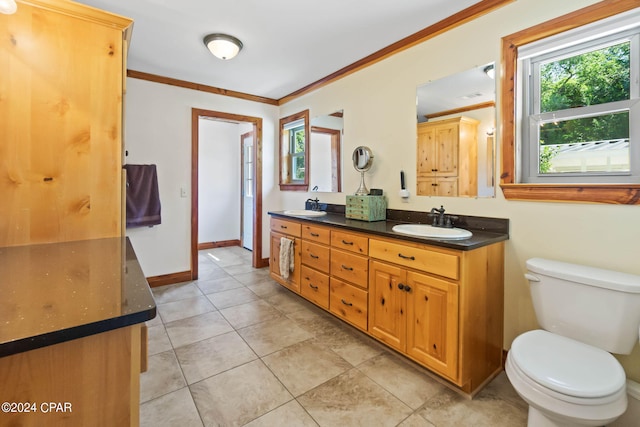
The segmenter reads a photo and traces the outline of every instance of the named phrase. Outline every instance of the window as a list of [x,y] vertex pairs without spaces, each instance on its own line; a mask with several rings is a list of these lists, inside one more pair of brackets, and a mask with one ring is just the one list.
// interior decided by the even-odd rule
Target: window
[[523,88],[521,120],[518,124],[522,150],[522,182],[543,182],[602,183],[638,182],[640,161],[638,157],[640,139],[636,129],[631,129],[630,123],[640,122],[639,85],[637,77],[640,64],[637,60],[639,50],[640,24],[638,13],[634,16],[618,17],[521,47],[518,53],[520,74],[519,79]]
[[502,106],[501,110],[503,161],[501,187],[507,199],[556,200],[640,204],[640,12],[637,2],[606,0],[583,9],[503,38]]
[[289,135],[289,148],[291,155],[292,181],[297,182],[304,181],[305,175],[305,128],[304,124],[288,129]]

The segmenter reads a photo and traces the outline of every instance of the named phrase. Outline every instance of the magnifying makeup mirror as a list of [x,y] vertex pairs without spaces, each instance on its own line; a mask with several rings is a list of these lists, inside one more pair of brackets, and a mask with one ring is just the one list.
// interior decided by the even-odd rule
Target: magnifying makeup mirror
[[373,161],[373,156],[372,152],[369,147],[364,146],[360,146],[354,149],[352,156],[353,164],[356,171],[361,172],[361,180],[360,185],[358,189],[355,194],[356,195],[360,196],[369,194],[369,191],[366,186],[364,180],[364,173],[370,169]]

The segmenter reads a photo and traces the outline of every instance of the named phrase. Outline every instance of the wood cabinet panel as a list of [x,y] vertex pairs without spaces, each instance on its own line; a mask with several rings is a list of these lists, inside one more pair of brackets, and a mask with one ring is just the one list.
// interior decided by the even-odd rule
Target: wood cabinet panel
[[331,240],[330,237],[330,228],[304,224],[303,223],[301,231],[301,237],[306,240],[326,245],[329,245]]
[[387,241],[372,239],[370,241],[370,257],[375,258],[442,276],[456,280],[459,278],[459,256],[449,253],[445,253],[434,250],[394,243]]
[[406,272],[399,267],[371,260],[369,284],[370,288],[369,303],[369,333],[395,349],[405,351],[405,340],[407,319],[404,307],[406,294],[397,287],[406,281]]
[[302,263],[325,273],[329,274],[330,258],[330,247],[302,240]]
[[301,295],[310,301],[326,309],[329,309],[329,278],[328,274],[324,274],[302,264],[301,271],[301,280],[300,291]]
[[341,231],[331,230],[331,246],[337,248],[347,251],[363,255],[368,255],[368,237],[357,234],[348,233]]
[[368,295],[367,291],[351,285],[332,276],[330,279],[330,297],[329,308],[332,313],[355,326],[365,331],[367,330],[367,315]]
[[417,360],[454,381],[458,380],[458,317],[459,305],[457,284],[413,272],[407,272],[407,283],[412,290],[407,294],[407,339],[406,352]]
[[334,276],[350,282],[365,289],[368,287],[368,258],[350,253],[331,248],[330,275]]
[[2,74],[0,81],[0,114],[5,120],[0,128],[0,185],[0,246],[9,246],[122,236],[122,117],[124,54],[124,33],[132,21],[98,12],[88,12],[86,8],[57,2],[52,9],[49,4],[40,7],[37,2],[21,4],[14,15],[0,15],[0,32],[6,35],[0,42],[0,67]]
[[271,218],[270,225],[272,231],[279,233],[284,234],[295,237],[301,237],[301,224],[293,221],[286,220],[275,218]]

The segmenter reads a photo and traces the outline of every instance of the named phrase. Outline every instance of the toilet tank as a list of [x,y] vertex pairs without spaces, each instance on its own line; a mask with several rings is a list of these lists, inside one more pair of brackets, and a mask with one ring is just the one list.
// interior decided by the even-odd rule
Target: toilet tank
[[528,272],[525,276],[529,281],[533,303],[539,325],[545,330],[583,342],[613,353],[629,354],[638,340],[640,325],[640,276],[586,266],[539,258],[531,258],[526,263]]

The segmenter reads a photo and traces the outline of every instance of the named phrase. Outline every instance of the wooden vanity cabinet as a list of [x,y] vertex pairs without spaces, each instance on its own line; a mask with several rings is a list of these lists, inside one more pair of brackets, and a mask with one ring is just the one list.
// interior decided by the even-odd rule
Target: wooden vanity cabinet
[[419,123],[417,127],[417,194],[433,196],[477,196],[477,129],[479,121],[463,116],[449,119]]
[[[500,242],[466,251],[354,232],[328,226],[317,226],[300,221],[301,228],[301,295],[335,315],[442,377],[464,392],[472,395],[502,370],[503,316],[503,277],[504,243]],[[282,235],[282,220],[272,220],[272,242]],[[272,277],[292,290],[277,274],[277,258],[272,244]],[[284,224],[290,232],[294,220],[286,220]],[[329,249],[328,272],[326,256]]]
[[[270,245],[270,273],[271,277],[284,286],[297,293],[300,293],[301,255],[301,224],[293,221],[271,218],[270,224],[271,228]],[[280,270],[280,261],[281,239],[286,238],[293,240],[294,254],[294,266],[292,270],[286,279]]]

